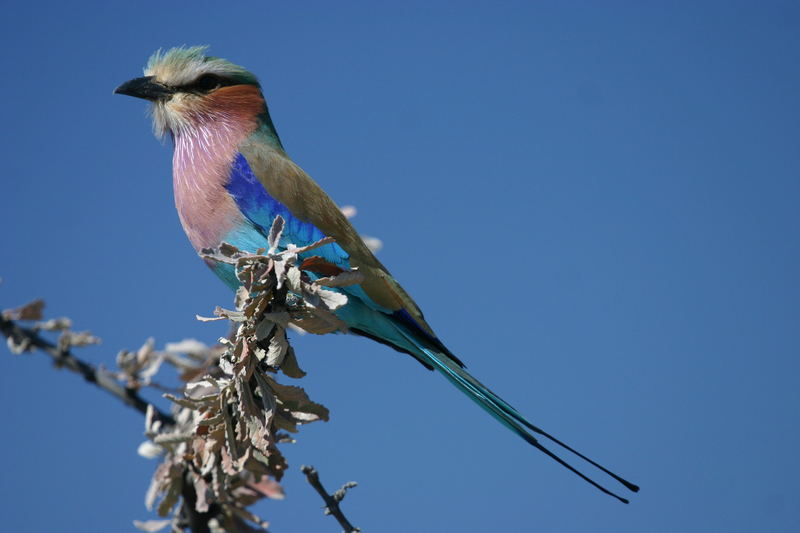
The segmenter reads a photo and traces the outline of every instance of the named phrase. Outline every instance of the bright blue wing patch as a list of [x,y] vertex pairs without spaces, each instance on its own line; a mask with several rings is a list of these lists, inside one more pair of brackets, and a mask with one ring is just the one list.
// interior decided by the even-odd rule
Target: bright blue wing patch
[[[232,163],[227,188],[240,210],[252,225],[235,229],[224,239],[238,248],[252,252],[259,248],[268,248],[266,236],[276,216],[280,215],[286,223],[279,243],[279,250],[285,249],[289,243],[299,247],[313,243],[325,237],[324,233],[311,222],[299,219],[283,204],[271,196],[252,171],[245,157],[239,152]],[[343,269],[350,269],[349,254],[337,243],[331,243],[300,255],[301,259],[313,256],[319,256]],[[340,289],[341,291],[356,297],[373,310],[388,311],[371,300],[360,286],[356,285]],[[227,284],[235,289],[239,285],[233,273],[216,271]],[[312,279],[318,276],[309,272]]]
[[[264,237],[269,231],[276,216],[280,215],[286,222],[279,245],[280,249],[285,249],[287,244],[291,243],[298,247],[308,245],[325,237],[322,231],[309,221],[304,221],[294,216],[286,206],[271,196],[252,171],[245,157],[238,153],[231,166],[229,181],[226,187],[244,216],[254,224],[261,235],[262,247],[268,247]],[[343,268],[349,268],[349,255],[336,242],[316,249],[306,255],[317,255]],[[238,245],[234,241],[230,244]],[[249,240],[246,236],[243,240]]]

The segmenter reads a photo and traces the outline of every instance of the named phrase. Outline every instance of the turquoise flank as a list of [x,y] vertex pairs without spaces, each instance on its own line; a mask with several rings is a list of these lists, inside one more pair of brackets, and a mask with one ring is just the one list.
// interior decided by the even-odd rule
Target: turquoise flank
[[235,275],[235,270],[233,266],[228,264],[211,262],[207,261],[207,263],[212,270],[231,290],[236,291],[240,284]]

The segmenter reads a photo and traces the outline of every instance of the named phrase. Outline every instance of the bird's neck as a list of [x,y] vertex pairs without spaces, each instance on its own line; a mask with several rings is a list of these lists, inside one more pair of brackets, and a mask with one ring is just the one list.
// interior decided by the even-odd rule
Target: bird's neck
[[235,227],[244,223],[242,216],[225,187],[229,179],[230,166],[239,150],[239,146],[250,136],[256,134],[282,153],[282,148],[259,90],[254,87],[235,88],[231,87],[218,104],[211,102],[201,111],[189,116],[186,126],[173,132],[175,147],[173,159],[173,181],[176,206],[182,225],[195,249],[216,247],[222,238]]

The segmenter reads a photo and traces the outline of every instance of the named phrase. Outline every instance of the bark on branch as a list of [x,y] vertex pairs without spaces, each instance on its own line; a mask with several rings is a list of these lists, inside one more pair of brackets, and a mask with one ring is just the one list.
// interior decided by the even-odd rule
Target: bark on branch
[[347,483],[341,488],[333,494],[329,494],[321,483],[318,473],[313,466],[302,465],[300,470],[305,474],[308,481],[323,499],[326,505],[325,514],[329,514],[335,517],[346,533],[358,533],[362,530],[353,526],[342,512],[339,503],[344,497],[347,490],[355,486],[353,482]]
[[[0,332],[15,345],[23,347],[27,350],[35,348],[51,356],[58,367],[64,367],[80,375],[88,382],[100,388],[141,413],[146,414],[149,403],[138,394],[137,390],[123,386],[111,375],[102,371],[77,357],[69,350],[65,350],[41,336],[37,331],[20,326],[13,320],[0,316]],[[159,419],[166,424],[175,425],[173,417],[153,406],[156,410]]]

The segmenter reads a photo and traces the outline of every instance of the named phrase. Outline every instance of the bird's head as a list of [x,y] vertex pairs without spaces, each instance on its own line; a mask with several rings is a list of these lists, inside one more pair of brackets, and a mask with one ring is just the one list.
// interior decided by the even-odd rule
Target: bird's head
[[159,50],[151,56],[144,70],[144,76],[127,81],[115,89],[115,93],[133,96],[151,101],[155,133],[161,137],[169,130],[173,135],[179,135],[187,130],[213,122],[236,120],[254,120],[261,114],[266,112],[265,104],[257,78],[244,68],[223,59],[206,55],[206,46],[178,47],[165,51]]

